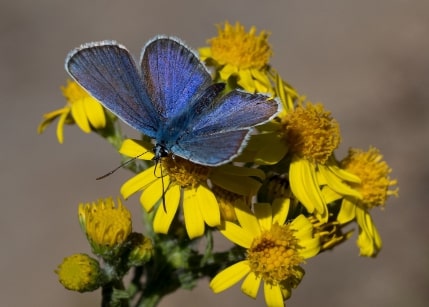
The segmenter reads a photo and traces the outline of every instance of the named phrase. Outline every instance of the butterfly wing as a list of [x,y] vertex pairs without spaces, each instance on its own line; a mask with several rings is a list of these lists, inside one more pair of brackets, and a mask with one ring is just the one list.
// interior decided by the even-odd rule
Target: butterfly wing
[[216,104],[212,104],[212,108],[205,110],[205,113],[195,118],[194,122],[190,122],[187,131],[173,148],[175,154],[179,155],[196,163],[214,166],[223,164],[229,162],[240,153],[245,143],[251,127],[261,124],[273,118],[278,111],[279,107],[279,103],[275,100],[271,99],[267,96],[259,94],[252,94],[236,90],[229,93],[220,99]]
[[215,133],[245,129],[261,124],[271,119],[279,111],[279,104],[277,100],[271,99],[267,96],[262,94],[252,94],[242,91],[234,90],[222,97],[212,109],[206,110],[206,114],[197,118],[192,124],[192,130],[194,135],[205,135]]
[[152,104],[150,99],[143,85],[142,79],[130,54],[126,48],[113,41],[103,41],[85,44],[69,53],[65,65],[67,71],[78,83],[107,108],[129,125],[134,128],[147,135],[154,138],[159,124],[159,116]]
[[174,120],[178,116],[184,112],[190,112],[195,98],[200,95],[212,82],[210,75],[205,67],[194,53],[176,38],[158,36],[147,44],[142,52],[141,63],[141,67],[143,79],[147,92],[156,109],[164,121]]
[[241,152],[241,148],[247,138],[249,130],[238,130],[234,131],[229,131],[203,135],[189,135],[181,139],[180,142],[172,147],[172,151],[177,155],[198,164],[210,166],[216,166],[224,164],[230,161]]

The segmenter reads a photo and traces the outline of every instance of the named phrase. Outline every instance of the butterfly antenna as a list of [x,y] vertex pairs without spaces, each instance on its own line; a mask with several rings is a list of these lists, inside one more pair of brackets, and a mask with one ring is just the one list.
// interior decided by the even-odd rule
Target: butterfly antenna
[[138,158],[146,153],[147,153],[147,151],[134,157],[129,160],[126,161],[121,164],[117,167],[105,174],[96,178],[96,180],[100,180],[105,178],[111,175],[117,171],[118,170],[122,168],[130,163],[134,161]]
[[161,175],[162,191],[162,200],[164,212],[167,213],[166,207],[165,194],[165,189],[163,177],[164,177],[163,174],[163,168],[161,164],[160,172],[161,170]]
[[[165,213],[166,211],[165,191],[165,188],[163,170],[162,165],[160,162],[162,158],[160,157],[159,157],[155,159],[155,163],[154,176],[160,178],[161,179],[162,191],[162,202]],[[157,176],[156,173],[157,168],[159,164],[161,165],[160,168],[160,173],[161,173],[160,177]]]

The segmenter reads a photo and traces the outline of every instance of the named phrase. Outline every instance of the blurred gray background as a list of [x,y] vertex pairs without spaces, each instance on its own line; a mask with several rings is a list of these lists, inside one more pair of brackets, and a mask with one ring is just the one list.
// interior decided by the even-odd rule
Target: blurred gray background
[[[355,238],[335,250],[312,259],[305,266],[307,274],[288,302],[288,306],[427,306],[429,295],[428,195],[429,69],[429,1],[370,0],[352,1],[221,0],[215,1],[129,1],[2,0],[0,5],[0,129],[2,136],[0,155],[0,241],[0,306],[99,306],[100,293],[83,294],[67,291],[59,284],[53,271],[66,255],[79,252],[91,252],[76,220],[78,202],[119,194],[120,185],[132,175],[124,170],[100,182],[93,179],[118,165],[118,158],[111,146],[94,135],[85,135],[75,127],[65,127],[65,144],[58,144],[55,135],[56,124],[48,128],[45,134],[37,136],[36,129],[44,113],[60,108],[65,104],[60,89],[67,77],[63,67],[65,56],[73,48],[85,42],[106,39],[117,39],[138,56],[144,43],[157,34],[177,35],[194,48],[205,45],[207,39],[216,35],[215,23],[240,21],[248,28],[252,25],[271,32],[270,41],[275,52],[272,62],[283,77],[314,102],[322,101],[340,123],[344,140],[337,154],[341,159],[350,146],[367,149],[370,144],[379,147],[394,171],[392,177],[400,179],[400,198],[389,200],[386,210],[374,212],[374,219],[384,241],[384,248],[376,259],[359,258]],[[162,301],[160,306],[264,306],[262,292],[256,302],[242,294],[237,287],[215,296],[208,288],[208,280],[203,280],[195,290],[178,292]],[[125,204],[134,212],[136,230],[140,228],[138,198],[133,198]]]

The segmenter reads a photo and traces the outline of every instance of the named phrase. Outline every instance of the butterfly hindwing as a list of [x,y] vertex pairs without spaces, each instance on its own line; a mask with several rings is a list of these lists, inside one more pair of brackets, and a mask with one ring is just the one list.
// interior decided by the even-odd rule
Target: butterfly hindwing
[[241,152],[241,148],[247,137],[249,130],[243,129],[244,130],[229,131],[207,135],[195,135],[183,139],[176,145],[172,147],[175,154],[198,164],[213,166],[224,164],[226,161],[230,161]]
[[152,104],[148,95],[143,86],[142,79],[130,54],[127,49],[113,41],[104,41],[86,44],[70,52],[66,60],[66,69],[75,80],[94,97],[102,103],[107,108],[129,125],[141,132],[151,137],[154,137],[159,125],[159,116]]
[[238,90],[234,90],[220,98],[215,108],[211,109],[209,113],[204,116],[199,117],[192,125],[193,129],[193,134],[198,135],[212,134],[219,132],[247,129],[256,125],[261,124],[271,119],[278,111],[279,105],[277,101],[269,98],[268,96],[260,94],[252,94]]
[[235,90],[218,99],[215,103],[208,106],[202,115],[195,117],[193,121],[189,122],[188,128],[182,136],[174,150],[177,154],[182,156],[187,155],[186,158],[197,163],[201,163],[207,165],[219,165],[231,160],[241,152],[251,128],[256,125],[261,124],[271,119],[278,112],[278,102],[269,98],[268,96],[257,94],[252,94]]

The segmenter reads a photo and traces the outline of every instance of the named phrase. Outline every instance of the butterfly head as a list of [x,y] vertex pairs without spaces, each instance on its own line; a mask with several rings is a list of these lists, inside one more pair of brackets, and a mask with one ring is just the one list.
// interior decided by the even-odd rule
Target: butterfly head
[[161,143],[156,143],[153,149],[154,155],[153,161],[154,160],[157,164],[161,159],[162,158],[167,157],[169,154],[169,152],[165,145]]

